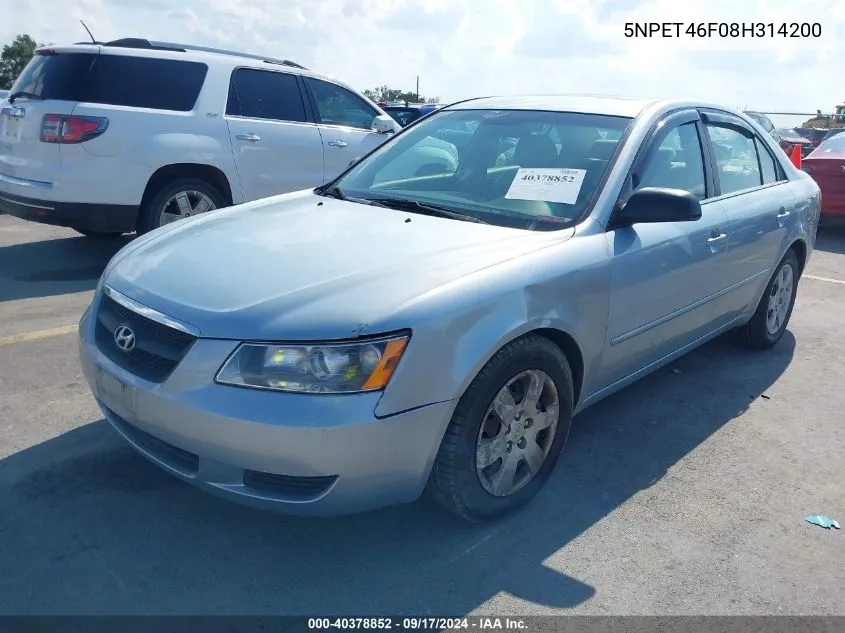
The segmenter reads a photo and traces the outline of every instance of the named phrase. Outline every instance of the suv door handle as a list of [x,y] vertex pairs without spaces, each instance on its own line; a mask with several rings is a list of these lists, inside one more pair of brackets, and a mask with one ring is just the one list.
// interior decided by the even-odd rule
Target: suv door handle
[[330,146],[344,148],[348,145],[345,141],[341,140],[337,140],[333,141],[329,141],[327,144]]
[[713,250],[727,241],[727,235],[723,233],[713,236],[707,239],[707,245]]
[[785,220],[792,214],[788,211],[787,211],[782,207],[776,217],[778,221],[779,226],[782,227],[785,225]]
[[260,141],[260,136],[253,133],[245,133],[241,134],[237,134],[236,137],[238,140],[242,140],[251,142],[255,142]]

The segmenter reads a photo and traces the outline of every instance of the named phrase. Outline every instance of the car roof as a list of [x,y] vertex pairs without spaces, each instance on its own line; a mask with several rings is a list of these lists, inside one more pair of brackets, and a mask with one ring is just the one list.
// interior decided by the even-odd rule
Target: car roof
[[501,96],[482,97],[453,104],[448,109],[518,109],[555,111],[630,117],[635,117],[648,107],[662,103],[659,99],[630,98],[613,96],[577,94],[553,95]]
[[107,42],[80,42],[70,45],[50,45],[38,47],[38,51],[52,50],[58,52],[98,52],[102,54],[132,54],[143,55],[147,52],[151,52],[153,56],[177,59],[181,57],[195,61],[199,60],[211,63],[224,60],[228,63],[259,66],[266,64],[268,68],[283,66],[287,71],[319,79],[325,79],[352,90],[350,86],[335,77],[314,71],[294,61],[249,53],[187,44],[156,41],[139,38],[124,38]]

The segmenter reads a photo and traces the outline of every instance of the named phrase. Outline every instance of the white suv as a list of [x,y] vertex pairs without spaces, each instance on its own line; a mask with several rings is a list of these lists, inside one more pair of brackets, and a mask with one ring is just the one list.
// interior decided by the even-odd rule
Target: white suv
[[188,215],[320,185],[344,171],[351,161],[369,152],[402,128],[376,105],[346,85],[309,71],[294,62],[207,48],[123,38],[114,42],[40,48],[4,100],[0,102],[0,210],[15,216],[44,223],[71,227],[86,235],[110,235],[136,231],[142,233]]

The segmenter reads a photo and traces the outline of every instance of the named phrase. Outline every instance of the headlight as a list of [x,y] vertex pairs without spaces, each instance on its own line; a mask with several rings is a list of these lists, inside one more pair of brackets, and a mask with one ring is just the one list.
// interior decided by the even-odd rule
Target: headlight
[[375,391],[384,388],[390,379],[408,343],[409,336],[404,335],[386,338],[348,343],[292,344],[268,344],[242,343],[222,366],[215,379],[219,383],[247,387],[294,392],[323,393],[349,393]]

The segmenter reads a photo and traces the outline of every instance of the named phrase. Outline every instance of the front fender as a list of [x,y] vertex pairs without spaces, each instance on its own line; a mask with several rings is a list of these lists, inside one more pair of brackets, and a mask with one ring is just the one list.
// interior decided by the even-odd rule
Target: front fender
[[602,234],[577,237],[526,256],[476,273],[422,301],[408,312],[413,334],[407,350],[376,408],[376,415],[384,416],[432,403],[458,399],[492,356],[509,342],[529,332],[541,329],[557,330],[573,339],[579,349],[583,366],[582,396],[589,392],[604,347],[609,307],[609,273],[607,243]]

